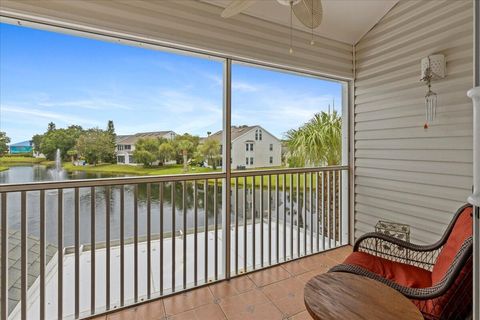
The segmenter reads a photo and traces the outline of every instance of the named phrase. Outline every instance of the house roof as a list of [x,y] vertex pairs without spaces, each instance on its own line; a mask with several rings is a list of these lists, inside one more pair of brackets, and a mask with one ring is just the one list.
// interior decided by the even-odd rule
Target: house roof
[[[265,132],[269,133],[271,135],[276,138],[275,136],[270,133],[262,127],[258,125],[249,126],[245,125],[240,125],[242,126],[232,126],[231,129],[231,139],[232,141],[247,133],[256,128],[260,128]],[[223,130],[221,130],[216,132],[205,139],[213,139],[221,143],[222,141]]]
[[33,142],[30,140],[26,140],[28,141],[17,142],[19,143],[10,144],[10,147],[31,147]]
[[162,131],[146,132],[137,133],[133,135],[131,135],[117,136],[117,143],[128,144],[134,144],[134,143],[141,138],[159,138],[163,137],[168,134],[171,133],[175,134],[175,132],[170,130],[166,131]]

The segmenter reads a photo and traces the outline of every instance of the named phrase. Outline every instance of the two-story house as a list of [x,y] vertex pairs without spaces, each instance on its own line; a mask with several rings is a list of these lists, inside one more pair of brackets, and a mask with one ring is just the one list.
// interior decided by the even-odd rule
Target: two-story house
[[116,148],[117,164],[136,164],[133,155],[135,149],[135,145],[138,140],[142,138],[163,138],[171,140],[175,139],[176,133],[173,131],[157,131],[155,132],[151,132],[137,133],[133,135],[117,135],[116,144]]
[[[233,169],[250,168],[275,167],[281,165],[281,159],[282,145],[279,139],[260,126],[257,125],[251,126],[242,125],[244,126],[232,126],[231,131],[232,146],[231,155],[231,165]],[[207,139],[215,139],[220,142],[222,148],[222,144],[223,129],[207,137]]]

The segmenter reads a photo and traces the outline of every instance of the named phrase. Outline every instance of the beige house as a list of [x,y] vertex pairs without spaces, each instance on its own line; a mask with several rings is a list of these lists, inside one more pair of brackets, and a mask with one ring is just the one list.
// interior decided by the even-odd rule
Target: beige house
[[[231,126],[231,167],[235,169],[255,168],[276,167],[281,165],[282,145],[280,140],[262,127],[257,125],[251,126],[242,125],[244,126]],[[205,139],[214,139],[220,142],[221,151],[223,149],[222,141],[223,133],[223,129]]]
[[171,140],[175,138],[176,133],[172,131],[157,131],[155,132],[148,132],[138,133],[131,135],[118,135],[116,142],[116,150],[117,164],[136,164],[133,155],[135,149],[135,145],[138,140],[142,138],[163,138]]

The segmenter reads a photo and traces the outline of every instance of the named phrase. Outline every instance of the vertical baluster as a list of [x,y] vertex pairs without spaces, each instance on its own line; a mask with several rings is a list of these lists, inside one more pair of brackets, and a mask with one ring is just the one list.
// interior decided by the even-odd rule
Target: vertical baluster
[[333,216],[333,247],[336,247],[337,245],[337,240],[336,242],[337,236],[337,227],[336,223],[337,219],[336,214],[337,216],[337,209],[336,211],[337,206],[336,204],[337,200],[336,195],[336,180],[337,180],[336,176],[336,171],[332,171],[333,179],[333,197],[332,201],[333,209],[332,208]]
[[271,203],[272,203],[271,198],[271,175],[268,175],[268,181],[267,179],[268,187],[267,185],[268,190],[267,194],[268,198],[267,198],[268,222],[268,264],[271,265],[272,257],[272,230],[271,225],[272,219],[271,214],[272,216]]
[[316,221],[317,245],[316,243],[317,252],[320,251],[320,217],[319,194],[320,190],[319,189],[320,181],[320,176],[319,171],[315,173],[316,178],[315,191],[316,189],[315,196],[315,203]]
[[286,178],[286,174],[284,174],[283,177],[283,204],[283,254],[283,260],[286,261],[287,259],[287,236],[286,238],[287,230],[286,226],[287,220],[286,207],[287,203],[286,192],[286,184],[287,180]]
[[310,246],[310,253],[313,253],[314,251],[313,241],[314,225],[314,214],[313,207],[314,203],[313,192],[313,174],[314,173],[310,172],[310,187],[309,191],[310,201]]
[[45,244],[46,246],[45,237],[46,232],[45,213],[45,191],[41,189],[40,194],[40,253],[40,311],[40,319],[45,319],[45,289],[46,285],[45,280],[45,265],[46,261],[45,256]]
[[[214,279],[217,280],[218,278],[218,227],[217,196],[217,179],[215,179],[214,182],[214,202],[213,206],[214,216]],[[229,193],[228,196],[230,196]]]
[[[239,254],[238,237],[238,231],[239,213],[238,211],[239,207],[238,198],[238,177],[236,177],[235,180],[235,231],[235,274],[237,275],[239,274],[238,269],[238,258]],[[227,191],[227,195],[228,197],[228,193]]]
[[194,210],[194,285],[197,286],[198,280],[198,195],[197,180],[194,180],[193,184]]
[[256,207],[256,192],[255,187],[256,189],[255,182],[256,176],[252,176],[252,264],[254,271],[256,268],[256,217],[256,211],[255,213]]
[[182,181],[182,196],[183,218],[183,261],[182,259],[183,265],[183,289],[186,289],[187,283],[187,206],[186,201],[187,183],[186,181]]
[[171,233],[172,249],[171,255],[172,253],[172,262],[171,260],[172,268],[172,292],[175,292],[175,277],[176,271],[175,269],[176,265],[175,261],[176,257],[175,253],[176,247],[175,249],[176,223],[176,211],[175,194],[176,192],[175,187],[175,182],[171,182],[171,205],[172,209],[171,213],[172,227]]
[[75,257],[75,318],[79,317],[80,293],[80,254],[79,231],[80,226],[79,215],[79,208],[80,204],[79,197],[79,188],[74,188],[74,231],[75,235],[74,241],[75,249],[74,247]]
[[339,238],[339,244],[342,245],[343,243],[342,225],[343,221],[342,217],[343,213],[342,211],[343,205],[342,192],[343,178],[342,180],[343,173],[340,169],[339,172],[339,178],[338,197],[339,201],[338,206],[338,211],[339,213],[338,218],[339,232],[338,230]]
[[306,173],[303,173],[303,190],[302,207],[303,219],[303,223],[304,235],[303,233],[304,239],[304,255],[308,254],[307,253],[307,200],[307,177]]
[[120,194],[120,252],[120,305],[123,306],[125,301],[125,238],[125,202],[124,197],[125,199],[124,185],[121,185],[119,190]]
[[159,238],[160,258],[159,256],[160,262],[160,295],[163,295],[164,285],[164,183],[160,181],[159,188],[159,225],[159,234],[160,232]]
[[22,190],[21,195],[21,320],[27,320],[27,294],[28,286],[27,267],[28,263],[27,239],[27,219],[26,196],[26,192]]
[[297,257],[301,257],[300,251],[301,243],[300,224],[300,217],[302,216],[301,212],[302,210],[300,200],[300,188],[301,182],[299,173],[298,172],[296,176],[297,186],[297,192],[296,196],[297,202]]
[[90,292],[91,296],[90,307],[90,312],[92,315],[95,314],[96,292],[96,254],[96,242],[95,238],[96,218],[96,204],[95,187],[90,187],[90,218],[91,222],[90,235],[91,248],[90,257],[91,262],[90,275],[91,279],[90,280]]
[[243,206],[243,241],[243,248],[244,262],[243,271],[247,273],[247,220],[247,178],[243,176],[243,187],[244,185],[243,192],[243,201],[244,199]]
[[321,173],[321,214],[322,234],[322,242],[323,242],[322,246],[322,250],[325,250],[325,236],[326,232],[325,225],[325,218],[326,220],[325,213],[325,173],[323,170]]
[[1,244],[2,248],[1,255],[1,276],[0,280],[1,284],[1,308],[0,319],[7,319],[8,313],[8,255],[8,228],[7,205],[7,193],[1,193]]
[[138,300],[138,185],[136,185],[138,184],[134,185],[134,212],[133,210],[134,218],[134,301],[137,302]]
[[294,245],[293,238],[294,232],[293,228],[294,224],[294,213],[293,194],[293,182],[294,182],[293,178],[293,174],[290,174],[289,181],[290,179],[290,188],[289,192],[290,200],[290,259],[293,259],[294,253],[293,247]]
[[204,273],[205,283],[208,283],[208,212],[207,208],[208,198],[207,193],[208,195],[208,180],[205,180],[204,183],[204,247],[205,245],[204,252],[205,252],[204,259]]
[[63,189],[58,189],[58,195],[57,212],[58,216],[57,218],[58,224],[57,237],[58,259],[58,279],[57,296],[58,300],[57,317],[59,319],[63,319]]
[[330,205],[331,197],[330,199],[331,194],[330,180],[330,171],[327,171],[327,232],[328,244],[328,248],[331,248],[331,229],[330,222],[331,218],[330,217],[331,213],[330,209]]
[[109,310],[110,308],[110,295],[111,267],[110,269],[111,261],[111,248],[110,237],[111,239],[110,232],[111,231],[110,224],[110,215],[111,211],[110,204],[110,192],[111,190],[109,186],[105,186],[105,205],[106,211],[105,218],[106,240],[106,298],[106,309]]
[[263,185],[263,181],[264,175],[260,176],[260,194],[259,192],[260,198],[260,245],[261,267],[265,266],[264,265],[264,226],[263,228],[264,220],[264,206]]
[[147,272],[146,276],[147,284],[147,299],[151,298],[151,263],[151,184],[147,183],[146,187],[147,205],[147,256]]
[[275,235],[276,239],[276,262],[278,263],[280,262],[279,255],[279,183],[280,183],[279,179],[279,175],[277,173],[276,177],[276,181],[275,192],[276,193],[275,197],[276,223],[276,231]]

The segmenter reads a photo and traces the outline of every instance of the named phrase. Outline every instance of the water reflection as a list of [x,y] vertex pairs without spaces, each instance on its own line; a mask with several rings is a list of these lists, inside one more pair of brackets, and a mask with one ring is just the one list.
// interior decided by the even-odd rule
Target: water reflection
[[[187,230],[194,228],[195,201],[194,182],[186,183],[185,199],[183,199],[183,186],[181,182],[175,183],[163,183],[162,191],[159,184],[152,184],[150,193],[151,211],[151,232],[155,235],[159,234],[161,209],[163,209],[163,231],[168,236],[172,229],[172,215],[175,214],[175,231],[183,230],[183,214],[185,210],[187,217]],[[205,197],[205,183],[201,180],[197,185],[197,219],[199,229],[203,229],[205,222],[205,206],[209,229],[214,227],[214,208],[217,208],[217,222],[221,227],[222,221],[222,184],[217,184],[216,200],[214,183],[208,183]],[[0,173],[0,183],[16,183],[36,181],[51,181],[52,177],[49,173],[49,167],[39,165],[11,167],[8,171]],[[79,192],[80,244],[90,244],[92,212],[91,188],[81,188]],[[45,206],[47,227],[46,236],[48,242],[55,244],[57,240],[58,202],[58,190],[48,190],[46,194]],[[64,237],[65,246],[71,246],[74,242],[74,218],[75,212],[74,189],[65,189],[63,193]],[[106,211],[106,196],[107,188],[98,186],[95,190],[94,216],[96,241],[105,241]],[[121,208],[120,199],[120,186],[110,187],[110,212],[109,221],[112,241],[120,238],[120,212]],[[39,237],[39,213],[40,191],[27,192],[28,233]],[[125,238],[133,237],[134,231],[134,196],[135,190],[133,185],[125,185],[124,193]],[[147,235],[147,207],[148,197],[146,184],[139,184],[138,189],[138,232],[140,237]],[[245,193],[242,186],[239,186],[238,197],[238,209],[239,221],[243,221],[244,211],[248,222],[252,220],[253,206],[252,202],[253,190],[249,185]],[[7,209],[10,229],[20,230],[20,193],[10,193],[7,199]],[[270,198],[270,209],[274,220],[278,202],[279,220],[283,219],[284,205],[287,221],[290,221],[290,196],[287,190],[285,202],[281,191],[277,202],[273,191]],[[264,189],[262,193],[258,186],[255,190],[255,211],[256,221],[260,221],[261,211],[261,198],[263,197],[265,219],[268,214],[268,192]],[[111,177],[111,175],[84,173],[86,172],[69,172],[64,175],[64,179],[81,179]],[[297,207],[296,193],[293,193],[293,206],[294,217],[296,217]],[[232,222],[235,214],[234,195],[232,194]],[[172,187],[176,188],[172,200]],[[248,198],[244,202],[244,194]],[[161,199],[163,199],[163,207],[161,207]],[[246,209],[242,206],[246,202]],[[300,194],[300,204],[302,199]]]

